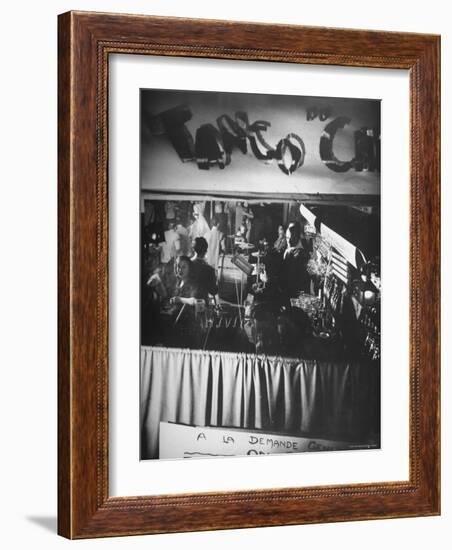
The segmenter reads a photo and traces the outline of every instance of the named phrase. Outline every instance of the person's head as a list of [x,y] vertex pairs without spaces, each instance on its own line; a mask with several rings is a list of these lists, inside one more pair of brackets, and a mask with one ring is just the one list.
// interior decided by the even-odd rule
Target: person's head
[[203,237],[197,237],[196,239],[195,237],[193,248],[196,253],[198,257],[203,258],[207,252],[208,246],[206,239]]
[[292,247],[297,245],[298,244],[300,240],[301,234],[300,226],[298,222],[291,222],[288,227],[286,233],[286,238],[288,246]]
[[170,220],[167,221],[167,226],[168,230],[173,230],[175,227],[174,221]]
[[176,275],[186,282],[189,278],[191,273],[191,263],[190,259],[186,256],[179,256],[176,260]]
[[279,225],[278,228],[278,235],[279,237],[283,237],[285,234],[285,229],[283,225]]

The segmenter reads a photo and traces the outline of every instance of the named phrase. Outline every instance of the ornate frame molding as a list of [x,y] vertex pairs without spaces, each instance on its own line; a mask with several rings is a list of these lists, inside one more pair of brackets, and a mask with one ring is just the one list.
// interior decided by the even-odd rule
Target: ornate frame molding
[[[439,207],[440,154],[439,133],[439,36],[425,35],[121,15],[71,12],[59,16],[59,387],[59,534],[74,538],[307,523],[439,514],[440,493],[439,436]],[[410,269],[410,481],[201,494],[111,498],[108,494],[108,62],[110,54],[162,55],[406,69],[410,71],[411,144]]]

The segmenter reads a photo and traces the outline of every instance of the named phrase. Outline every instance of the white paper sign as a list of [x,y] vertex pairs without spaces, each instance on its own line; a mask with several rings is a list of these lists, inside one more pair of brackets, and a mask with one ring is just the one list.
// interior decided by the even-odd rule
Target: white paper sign
[[366,446],[352,445],[346,442],[315,438],[295,437],[264,433],[257,431],[247,431],[239,429],[229,429],[206,427],[195,427],[172,423],[161,422],[159,438],[159,459],[178,458],[188,458],[222,456],[232,456],[247,455],[251,456],[282,453],[294,453],[320,451],[332,451],[368,447]]

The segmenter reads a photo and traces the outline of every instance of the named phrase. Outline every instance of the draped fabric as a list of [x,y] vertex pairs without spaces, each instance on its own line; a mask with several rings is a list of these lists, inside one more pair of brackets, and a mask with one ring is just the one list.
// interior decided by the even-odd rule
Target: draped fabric
[[210,228],[205,217],[204,216],[205,202],[194,203],[193,209],[194,213],[198,215],[197,219],[193,222],[189,229],[189,235],[192,240],[199,237],[203,237],[209,242]]
[[268,432],[328,437],[363,442],[378,429],[379,415],[379,367],[368,363],[323,363],[311,360],[289,359],[243,354],[146,347],[141,347],[141,459],[158,458],[159,423],[163,421],[200,426],[217,426],[264,430]]
[[222,238],[222,234],[217,227],[213,226],[210,232],[208,243],[208,248],[206,258],[207,263],[213,267],[216,271],[218,267],[218,262],[220,254],[220,243]]

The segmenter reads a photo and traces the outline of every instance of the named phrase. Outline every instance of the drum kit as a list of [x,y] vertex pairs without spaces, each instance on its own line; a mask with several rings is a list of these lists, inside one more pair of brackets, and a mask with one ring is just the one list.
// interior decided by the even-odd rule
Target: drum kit
[[251,243],[249,243],[244,240],[243,237],[238,236],[235,234],[231,234],[233,235],[227,235],[226,238],[230,240],[232,250],[238,252],[245,253],[250,251],[254,249],[256,247]]
[[258,250],[257,252],[250,252],[257,247],[254,244],[247,242],[241,237],[233,234],[225,236],[232,241],[232,248],[236,248],[237,252],[245,253],[249,253],[256,258],[265,256],[268,246],[268,242],[264,239],[259,241]]
[[[236,235],[228,235],[227,237],[232,240],[232,246],[234,253],[233,263],[243,271],[245,272],[247,276],[251,275],[256,277],[256,280],[252,287],[254,291],[262,291],[265,287],[265,266],[261,259],[267,255],[268,243],[265,239],[259,242],[256,251],[252,251],[257,247],[253,244],[245,241],[243,238]],[[256,263],[252,267],[252,271],[245,268],[252,266],[244,257],[248,255],[256,259]]]
[[235,245],[237,248],[244,252],[247,251],[249,251],[255,248],[255,247],[252,243],[242,242],[236,242]]

